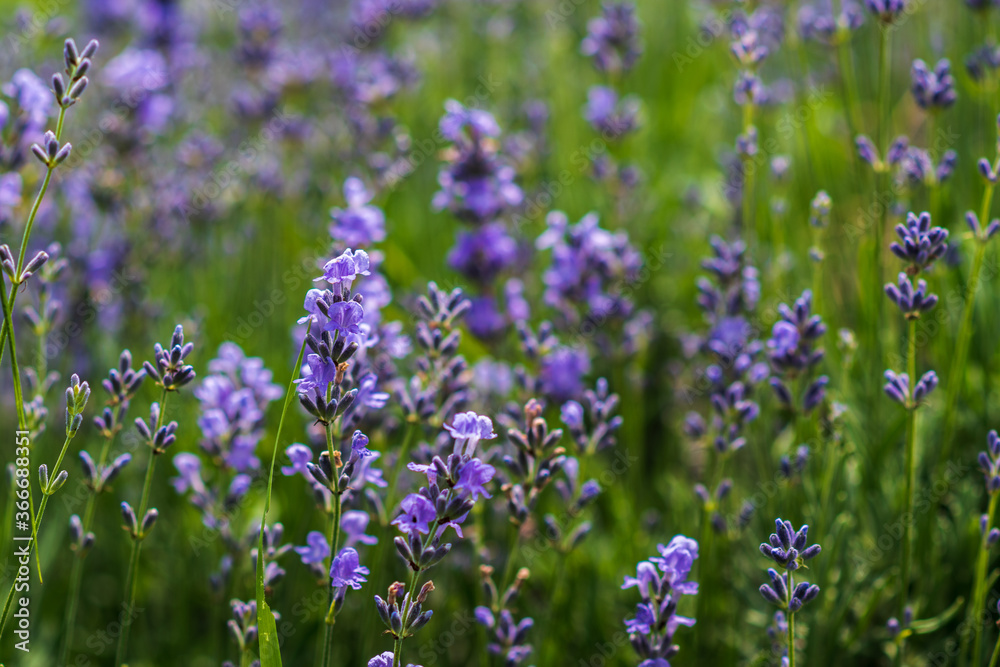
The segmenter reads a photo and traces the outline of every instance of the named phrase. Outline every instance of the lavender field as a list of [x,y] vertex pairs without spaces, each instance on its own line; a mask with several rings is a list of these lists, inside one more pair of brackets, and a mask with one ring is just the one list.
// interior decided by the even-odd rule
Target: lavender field
[[1000,1],[915,0],[0,0],[0,486],[0,666],[29,667],[517,667],[998,667],[1000,659],[1000,345],[1000,223],[992,197],[1000,174]]

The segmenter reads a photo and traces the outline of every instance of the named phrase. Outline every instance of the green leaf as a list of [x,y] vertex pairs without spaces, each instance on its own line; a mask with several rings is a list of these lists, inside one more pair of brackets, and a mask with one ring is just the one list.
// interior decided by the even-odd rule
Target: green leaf
[[265,503],[258,539],[258,553],[256,573],[256,591],[259,655],[262,667],[281,667],[282,663],[275,618],[265,600],[264,579],[264,566],[265,554],[263,546],[264,529],[270,502],[276,457],[280,446],[280,439],[287,411],[295,392],[294,382],[302,365],[306,343],[311,325],[310,321],[287,390],[275,439],[269,473]]
[[964,598],[959,596],[950,607],[938,615],[931,618],[913,621],[911,625],[912,631],[916,634],[924,634],[932,632],[938,629],[956,615],[961,608],[964,602]]
[[[262,667],[281,667],[282,663],[275,618],[266,601],[259,601],[258,614],[259,654]],[[258,591],[262,591],[262,586],[258,585]]]

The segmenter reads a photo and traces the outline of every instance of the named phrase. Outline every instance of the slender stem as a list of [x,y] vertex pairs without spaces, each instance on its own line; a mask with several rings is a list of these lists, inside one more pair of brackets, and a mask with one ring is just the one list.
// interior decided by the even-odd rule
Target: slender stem
[[[330,561],[331,565],[339,550],[340,528],[342,509],[341,495],[338,487],[339,473],[338,459],[334,455],[334,444],[335,436],[339,438],[339,421],[334,423],[328,423],[325,429],[328,454],[334,469],[332,494],[333,498],[333,511],[329,527],[328,540],[330,551]],[[333,587],[328,585],[328,611],[325,617],[325,629],[323,637],[322,656],[321,667],[327,667],[331,664],[333,648],[333,628],[335,620],[336,602]],[[331,388],[328,388],[328,401],[331,397]]]
[[[75,622],[79,601],[84,562],[86,553],[76,555],[72,567],[68,601],[66,609],[63,648],[59,665],[68,665],[75,627]],[[89,531],[92,524],[99,488],[89,493],[82,522],[82,534],[86,535]],[[106,438],[98,460],[98,470],[102,469],[106,463],[117,430],[113,430],[110,436]]]
[[[31,232],[42,201],[47,191],[55,165],[47,167],[42,184],[30,210],[22,237],[21,247],[19,253],[16,275],[20,276],[22,272],[28,244],[30,240]],[[4,351],[4,344],[7,337],[14,338],[13,321],[5,310],[5,324],[0,331],[0,362],[2,362]],[[56,135],[58,141],[61,137],[66,111],[65,107],[60,106],[60,111],[57,122]],[[16,286],[12,285],[7,298],[10,311],[13,312],[16,295]],[[15,378],[15,383],[19,384],[19,378]],[[0,288],[4,288],[0,281]]]
[[[975,297],[978,289],[986,248],[986,241],[976,238],[977,247],[966,291],[962,318],[955,349],[956,353],[952,369],[963,369],[965,365],[971,339]],[[957,402],[964,374],[954,370],[949,375],[943,425],[943,439],[938,462],[939,467],[950,455],[954,433]],[[988,226],[990,210],[995,185],[988,182],[985,189],[979,218],[982,225]]]
[[[880,30],[879,57],[879,147],[883,161],[887,156],[890,140],[891,112],[890,108],[891,62],[890,42],[891,32],[890,26],[882,25]],[[876,196],[876,204],[879,214],[874,236],[873,261],[876,285],[881,285],[883,281],[883,235],[888,219],[890,175],[887,167],[883,164],[883,169],[879,172]],[[872,324],[873,337],[872,341],[880,363],[883,355],[880,333],[883,309],[882,299],[876,299],[876,312]],[[881,368],[881,364],[876,364],[876,369]]]
[[[32,536],[37,535],[50,494],[47,488],[43,490],[43,497],[37,514],[33,514],[32,529]],[[2,636],[7,622],[15,591],[16,582],[12,582],[9,590],[0,621],[0,636]],[[58,474],[63,459],[71,441],[75,436],[75,432],[67,435],[50,477],[50,483]],[[33,537],[29,545],[29,558],[33,550],[37,558],[36,539]],[[39,578],[41,584],[41,571],[39,566]]]
[[[16,351],[15,337],[11,336],[5,341],[0,341],[0,346],[4,342],[8,344],[11,354],[13,377],[13,385],[15,397],[15,407],[17,412],[19,429],[26,430],[26,416],[24,408],[23,394]],[[13,305],[11,301],[13,296],[9,300],[6,294],[6,278],[4,273],[0,271],[0,303],[4,317],[4,333],[12,320]],[[16,291],[12,284],[11,290],[12,294]],[[0,347],[0,354],[2,354],[2,347]]]
[[[915,464],[916,405],[909,405],[907,412],[905,455],[905,511],[903,525],[902,561],[900,579],[900,614],[903,614],[909,599],[908,593],[912,555],[912,531],[914,504]],[[916,319],[910,319],[908,323],[908,337],[907,370],[911,388],[915,387],[916,381],[915,365],[916,349]],[[897,655],[897,661],[901,662],[905,644],[901,643]]]
[[506,591],[511,584],[514,573],[514,568],[516,561],[516,557],[520,547],[521,537],[521,526],[516,524],[514,536],[511,540],[503,578],[501,591]]
[[[789,661],[789,667],[794,667],[795,663],[795,641],[794,618],[794,613],[789,608],[787,619],[787,649]],[[795,587],[793,570],[787,570],[787,599],[790,604]]]
[[982,626],[979,615],[985,601],[986,589],[986,576],[989,558],[989,546],[987,542],[989,531],[993,525],[1000,493],[991,493],[990,497],[986,530],[983,532],[976,567],[975,578],[972,601],[973,606],[970,610],[969,617],[974,620],[974,637],[972,657],[973,664],[977,663],[981,654]]
[[[121,667],[125,659],[130,628],[133,621],[132,614],[135,604],[141,549],[145,536],[140,534],[133,537],[128,573],[126,581],[126,597],[127,605],[122,612],[127,613],[127,619],[121,623],[122,627],[116,652],[115,666]],[[151,449],[146,471],[143,489],[137,517],[141,523],[144,517],[148,506],[157,454]],[[161,394],[159,413],[154,434],[161,428],[164,420],[169,393],[165,386]]]
[[[393,662],[393,667],[401,667],[403,663],[401,659],[402,651],[402,645],[405,638],[406,627],[394,641]],[[416,596],[416,588],[421,570],[417,570],[412,573],[408,590],[410,605]],[[430,531],[429,537],[433,535],[436,530],[436,524],[434,529]]]
[[789,667],[794,667],[795,663],[795,642],[794,613],[788,613],[787,626],[788,630],[787,635]]
[[840,71],[845,115],[852,142],[861,126],[861,122],[856,99],[853,93],[857,90],[857,86],[849,40],[850,32],[847,28],[838,37],[837,52]]
[[[743,160],[742,207],[742,222],[746,235],[754,240],[754,247],[758,249],[761,241],[760,231],[756,226],[754,205],[755,183],[754,179],[756,166],[750,157],[746,156]],[[748,101],[743,107],[743,133],[748,134],[753,127],[754,107],[752,101]]]
[[996,667],[1000,658],[1000,637],[998,637],[998,640],[994,650],[990,661],[988,667]]
[[[7,340],[8,346],[11,352],[12,376],[19,430],[27,431],[27,419],[25,411],[19,366],[17,357],[15,336],[11,335]],[[10,326],[12,331],[13,294],[16,287],[12,285],[11,291],[12,295],[8,300],[3,293],[6,291],[4,274],[0,270],[0,305],[3,311],[5,326]],[[32,486],[29,482],[28,488],[29,504],[32,521],[32,548],[37,542],[37,534],[34,528],[35,509]],[[2,362],[3,342],[0,338],[0,360]],[[3,621],[5,625],[7,609],[5,608]],[[4,625],[0,625],[0,637],[2,635]]]

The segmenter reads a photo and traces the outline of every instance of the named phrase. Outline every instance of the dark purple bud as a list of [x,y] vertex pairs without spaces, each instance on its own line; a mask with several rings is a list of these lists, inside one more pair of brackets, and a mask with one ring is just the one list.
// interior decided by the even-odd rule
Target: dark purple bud
[[782,605],[783,599],[769,586],[765,584],[760,586],[759,590],[764,599],[776,605]]

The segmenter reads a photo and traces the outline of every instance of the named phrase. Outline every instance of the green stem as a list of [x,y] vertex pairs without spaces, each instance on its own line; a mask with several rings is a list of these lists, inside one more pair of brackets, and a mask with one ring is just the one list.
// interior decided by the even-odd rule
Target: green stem
[[516,524],[514,536],[511,541],[503,578],[501,592],[506,591],[511,584],[514,573],[514,568],[516,561],[516,556],[520,546],[521,536],[521,526]]
[[[334,455],[335,448],[334,444],[335,436],[339,437],[338,422],[327,424],[325,429],[328,454],[334,467],[333,486],[330,490],[333,496],[333,514],[331,518],[328,535],[328,541],[330,549],[330,561],[331,565],[339,550],[340,528],[342,509],[341,496],[338,485],[339,473],[338,459]],[[328,611],[325,617],[325,629],[323,637],[322,656],[321,667],[329,667],[332,659],[333,643],[333,627],[335,620],[336,602],[333,587],[328,585]],[[331,397],[331,389],[328,388],[328,401]]]
[[[55,165],[48,167],[41,186],[30,210],[23,234],[18,259],[16,275],[21,276],[32,229],[43,199],[47,191]],[[8,335],[12,340],[14,336],[13,322],[5,309],[5,325],[0,332],[0,362],[2,362],[4,351],[4,344]],[[61,106],[57,122],[56,139],[60,140],[66,112],[66,108]],[[7,298],[10,311],[13,312],[16,295],[16,286],[12,285]],[[19,383],[19,379],[15,377],[15,383]],[[0,288],[4,288],[0,282]]]
[[[890,106],[891,67],[890,37],[891,33],[889,26],[882,25],[880,31],[879,55],[879,147],[881,157],[884,161],[888,152],[890,141],[891,111]],[[876,205],[878,209],[878,220],[874,236],[873,263],[876,285],[883,285],[883,236],[888,217],[890,181],[890,175],[887,165],[883,165],[877,179]],[[876,312],[872,322],[872,343],[879,363],[875,365],[876,369],[882,368],[883,353],[880,334],[883,309],[882,299],[875,299]]]
[[994,650],[990,661],[988,667],[996,667],[1000,658],[1000,637],[998,637],[998,640]]
[[795,663],[795,648],[794,639],[795,635],[794,624],[794,613],[788,613],[787,626],[788,629],[787,634],[788,649],[789,667],[794,667]]
[[[909,597],[908,593],[912,555],[912,530],[914,503],[915,466],[916,405],[909,405],[907,411],[905,454],[905,505],[902,561],[900,579],[900,615],[904,613]],[[916,384],[915,364],[916,350],[916,319],[910,319],[908,323],[908,341],[907,364],[911,393]],[[896,660],[901,662],[904,646],[901,642]]]
[[989,531],[993,525],[1000,493],[991,493],[989,502],[987,526],[982,536],[976,567],[976,576],[974,585],[972,602],[973,606],[969,614],[970,619],[974,619],[974,637],[972,659],[973,664],[977,663],[981,654],[982,624],[979,617],[980,611],[985,602],[986,588],[986,576],[989,558],[989,546],[987,542]]
[[841,76],[842,92],[844,99],[845,116],[851,136],[852,146],[852,153],[854,153],[853,146],[853,141],[862,125],[854,93],[857,89],[856,77],[854,71],[853,60],[848,39],[850,34],[850,30],[844,30],[842,35],[838,36],[837,54]]
[[[128,572],[126,582],[126,593],[125,597],[127,604],[123,611],[127,614],[127,618],[121,623],[122,628],[117,647],[115,663],[116,667],[121,667],[125,660],[130,629],[133,620],[132,611],[135,606],[136,591],[138,578],[141,548],[145,536],[141,534],[140,526],[140,534],[133,537]],[[151,448],[137,518],[141,522],[145,515],[148,506],[157,455]],[[164,386],[161,396],[158,419],[153,434],[161,428],[165,416],[169,392]]]
[[[976,238],[977,247],[967,287],[961,323],[956,344],[955,364],[951,365],[953,369],[964,369],[971,339],[975,297],[978,289],[986,248],[986,241]],[[955,370],[949,374],[943,428],[943,440],[938,461],[938,467],[950,456],[955,425],[957,401],[964,373]],[[991,203],[995,187],[994,183],[987,183],[984,193],[980,214],[980,222],[984,227],[988,226]]]
[[[75,622],[79,601],[85,554],[77,554],[73,562],[65,620],[65,634],[61,656],[59,665],[68,665],[75,627]],[[82,534],[86,535],[91,528],[99,489],[91,492],[88,496],[82,523]],[[115,435],[116,431],[112,431],[111,435],[105,439],[98,462],[98,470],[102,469],[106,463]]]
[[[742,221],[746,235],[753,239],[755,248],[759,254],[760,231],[756,226],[754,211],[755,166],[750,157],[744,157],[743,162],[742,205]],[[752,101],[743,106],[743,131],[748,135],[753,126],[754,108]]]
[[[32,539],[29,545],[29,558],[33,550],[37,560],[36,536],[42,520],[50,495],[47,488],[43,490],[43,497],[37,514],[33,513],[32,530]],[[7,622],[15,591],[16,582],[12,581],[0,620],[0,636],[2,636]],[[50,476],[50,484],[58,474],[63,459],[71,442],[75,436],[75,432],[71,434],[67,434],[62,448]],[[41,584],[41,570],[39,564],[39,581]]]
[[[401,667],[403,663],[401,658],[402,652],[402,645],[405,638],[406,627],[394,641],[393,662],[393,667]],[[408,592],[410,597],[411,605],[417,594],[416,588],[421,570],[417,570],[412,573],[409,585]],[[428,536],[431,538],[436,531],[436,523]]]

